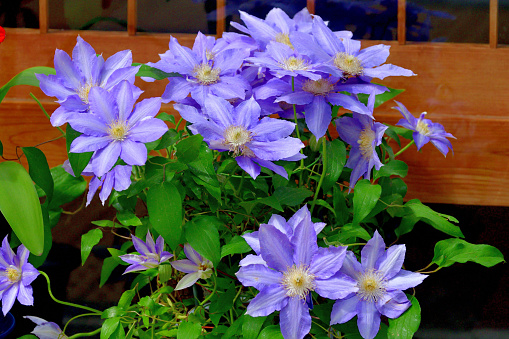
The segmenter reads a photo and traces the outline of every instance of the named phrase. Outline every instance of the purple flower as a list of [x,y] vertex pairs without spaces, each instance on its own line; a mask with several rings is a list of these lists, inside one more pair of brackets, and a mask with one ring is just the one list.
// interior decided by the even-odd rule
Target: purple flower
[[31,333],[38,337],[40,339],[64,339],[68,338],[62,331],[57,324],[53,322],[49,322],[41,318],[33,316],[23,316],[33,322],[37,325]]
[[179,44],[176,38],[170,37],[169,50],[161,56],[161,61],[154,63],[147,63],[151,66],[167,72],[177,72],[183,77],[172,77],[161,98],[165,104],[171,101],[180,102],[190,94],[202,107],[206,98],[210,93],[225,99],[245,98],[245,92],[250,89],[248,82],[237,73],[245,59],[249,54],[249,50],[245,48],[214,50],[214,39],[199,33],[196,38],[194,46],[192,50]]
[[445,157],[450,148],[452,151],[452,143],[446,138],[455,138],[452,134],[445,132],[444,126],[438,123],[434,123],[430,120],[425,118],[426,112],[423,112],[417,120],[407,109],[404,105],[399,102],[395,101],[399,107],[393,107],[396,109],[405,117],[396,124],[398,125],[414,131],[412,135],[418,150],[420,150],[423,145],[431,141],[431,142]]
[[30,285],[36,278],[39,274],[38,270],[28,262],[29,252],[24,245],[20,245],[17,250],[17,256],[13,251],[10,246],[6,236],[3,240],[0,249],[0,298],[2,301],[2,311],[5,316],[12,307],[16,299],[22,304],[28,306],[33,305],[33,291]]
[[213,96],[209,96],[205,103],[204,115],[199,113],[197,109],[191,106],[174,105],[184,119],[194,124],[190,128],[191,132],[201,134],[211,149],[222,151],[229,151],[233,153],[239,166],[249,174],[252,178],[256,178],[260,172],[261,165],[286,178],[289,176],[283,167],[273,164],[272,161],[289,159],[293,161],[302,157],[299,152],[304,146],[300,140],[289,136],[293,131],[296,125],[290,122],[266,117],[259,120],[261,109],[257,102],[252,98],[242,102],[235,108],[226,100]]
[[133,235],[131,238],[135,248],[139,255],[131,254],[125,254],[118,257],[131,265],[125,270],[124,274],[131,272],[144,270],[157,267],[162,263],[174,256],[170,253],[164,250],[164,241],[161,235],[158,237],[155,244],[151,234],[148,232],[146,236],[146,242],[145,242]]
[[380,322],[380,315],[384,315],[390,318],[398,318],[411,304],[402,290],[414,287],[421,283],[427,276],[422,274],[410,272],[402,269],[406,249],[405,245],[395,245],[385,250],[385,242],[376,230],[373,238],[365,245],[361,252],[361,263],[358,262],[353,252],[348,251],[344,260],[341,272],[357,281],[358,291],[345,299],[336,301],[333,307],[331,315],[331,324],[343,323],[348,321],[356,315],[359,330],[363,338],[368,339],[374,338],[379,330]]
[[173,267],[175,269],[182,272],[187,273],[178,283],[174,290],[179,290],[184,289],[191,286],[196,283],[199,279],[205,279],[209,278],[212,274],[212,270],[213,266],[212,262],[207,259],[203,257],[190,246],[187,242],[184,246],[184,253],[188,259],[177,260],[170,263]]
[[93,48],[78,35],[76,45],[73,50],[72,58],[62,50],[56,49],[54,59],[56,75],[50,75],[36,74],[37,78],[40,82],[40,88],[46,95],[56,97],[61,105],[51,116],[51,122],[53,126],[59,126],[67,122],[70,112],[86,112],[89,108],[89,98],[90,88],[99,87],[110,90],[123,79],[134,85],[135,76],[140,66],[132,67],[132,56],[131,51],[127,50],[116,53],[105,61],[102,55],[98,56]]
[[[348,160],[345,166],[352,169],[350,180],[350,187],[353,188],[358,179],[363,175],[366,179],[370,180],[371,171],[374,166],[378,171],[383,165],[380,160],[376,151],[376,147],[380,145],[385,131],[389,127],[377,122],[373,122],[373,118],[365,115],[353,113],[353,117],[343,117],[336,120],[336,125],[339,136],[351,146]],[[372,107],[375,95],[371,95],[368,103],[368,107]]]
[[161,120],[154,118],[160,108],[161,102],[160,98],[149,98],[138,103],[133,110],[134,101],[132,85],[126,81],[123,81],[110,92],[98,87],[91,88],[89,96],[90,104],[90,114],[75,114],[68,120],[72,127],[83,134],[73,141],[69,152],[78,153],[94,151],[91,161],[93,173],[100,178],[104,175],[115,165],[119,157],[128,165],[144,165],[147,159],[147,150],[144,143],[154,141],[161,137],[168,129],[167,125]]
[[303,338],[309,331],[311,327],[311,317],[308,310],[312,307],[311,291],[315,291],[320,296],[331,299],[338,299],[343,298],[358,290],[355,280],[339,272],[346,252],[346,247],[334,247],[324,248],[318,247],[315,227],[308,213],[296,226],[291,239],[274,225],[268,224],[261,225],[258,234],[260,249],[260,254],[266,264],[252,264],[240,268],[236,275],[240,282],[245,286],[252,286],[260,291],[254,299],[248,305],[246,314],[254,317],[261,316],[266,316],[275,311],[280,311],[280,325],[282,334],[286,338]]

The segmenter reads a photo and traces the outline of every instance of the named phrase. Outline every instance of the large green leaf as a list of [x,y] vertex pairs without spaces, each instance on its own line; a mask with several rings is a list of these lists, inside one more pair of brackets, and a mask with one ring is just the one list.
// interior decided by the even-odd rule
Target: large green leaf
[[398,160],[391,160],[383,166],[381,167],[379,171],[375,171],[373,179],[376,179],[380,177],[387,177],[393,175],[397,175],[401,177],[405,177],[407,175],[408,171],[408,166],[405,162]]
[[313,192],[305,188],[281,187],[279,187],[274,191],[273,196],[277,198],[281,206],[285,205],[292,206],[300,205],[305,199],[313,195]]
[[445,218],[440,214],[434,211],[430,207],[423,205],[418,199],[414,199],[409,201],[405,204],[405,207],[410,209],[414,215],[432,226],[437,229],[449,235],[457,237],[464,237],[459,227],[451,223]]
[[504,256],[498,249],[492,246],[483,244],[478,245],[469,243],[461,239],[454,238],[439,241],[435,246],[434,255],[432,262],[441,267],[447,267],[457,262],[462,263],[469,261],[477,263],[486,267],[491,267],[501,262],[504,262]]
[[[397,89],[386,87],[390,90],[389,91],[376,95],[375,104],[374,106],[375,108],[390,100],[391,100],[398,95],[405,91],[404,89]],[[359,101],[360,101],[365,104],[367,104],[368,99],[369,95],[367,94],[358,94]]]
[[87,233],[82,235],[81,242],[81,254],[82,264],[83,266],[90,253],[93,247],[94,246],[99,243],[103,236],[103,232],[99,229],[93,229],[88,232]]
[[43,74],[47,75],[52,74],[56,74],[55,69],[48,67],[44,67],[35,67],[29,68],[21,72],[16,75],[8,82],[0,88],[0,102],[3,100],[9,90],[14,86],[18,85],[22,85],[39,86],[39,80],[35,76],[35,74]]
[[408,294],[407,296],[412,305],[399,317],[394,319],[389,319],[388,339],[409,339],[413,338],[414,333],[418,330],[420,324],[421,318],[421,309],[419,303],[416,298]]
[[263,329],[260,333],[258,337],[258,339],[283,339],[279,325],[271,325],[264,328]]
[[83,177],[79,176],[75,177],[66,172],[64,168],[60,165],[51,169],[51,173],[54,183],[53,199],[51,201],[49,205],[50,212],[52,210],[58,209],[58,207],[64,204],[72,201],[81,196],[85,191],[87,187],[87,183]]
[[30,252],[36,255],[42,255],[44,248],[44,224],[42,211],[38,196],[31,178],[23,166],[16,162],[0,162],[0,210],[18,238],[27,248]]
[[372,185],[369,180],[364,179],[359,181],[355,184],[354,190],[353,205],[354,209],[353,222],[354,224],[358,224],[366,218],[376,205],[381,194],[381,190],[382,190],[380,185]]
[[247,243],[241,236],[235,235],[228,244],[222,246],[221,251],[221,258],[222,258],[227,255],[234,254],[246,253],[252,250],[251,249],[251,248]]
[[147,191],[147,206],[149,215],[149,219],[151,223],[157,231],[164,239],[173,251],[174,251],[180,242],[182,227],[182,201],[178,190],[172,183],[164,182],[163,183],[153,186]]
[[187,241],[195,250],[203,256],[211,261],[216,269],[221,256],[219,234],[217,229],[213,226],[218,222],[217,218],[209,216],[200,216],[194,218],[185,225],[185,233]]
[[82,134],[76,131],[67,123],[66,132],[66,143],[69,161],[75,177],[80,176],[82,172],[89,162],[94,152],[77,153],[73,153],[69,152],[72,143],[77,137]]
[[177,339],[195,339],[199,337],[202,329],[201,324],[198,323],[194,323],[186,321],[182,321],[179,326],[178,329],[177,335]]
[[43,152],[39,149],[35,147],[22,147],[23,152],[27,159],[29,166],[29,173],[32,179],[37,185],[43,189],[46,194],[47,202],[51,201],[53,196],[54,184],[53,180],[46,157]]
[[217,176],[216,172],[213,165],[213,156],[212,151],[203,142],[200,147],[199,157],[194,161],[187,164],[190,170],[193,175],[192,178],[195,183],[205,188],[210,195],[212,195],[219,203],[221,200],[221,191],[219,182]]
[[202,143],[203,137],[198,134],[186,138],[180,141],[176,146],[177,151],[176,155],[179,161],[185,164],[195,161],[198,157],[200,153],[200,147]]
[[243,319],[242,329],[243,339],[256,339],[263,325],[263,324],[267,317],[252,317],[248,315],[244,315],[244,321]]
[[322,185],[323,192],[327,192],[332,185],[334,185],[340,176],[346,162],[346,148],[343,142],[338,139],[335,139],[330,142],[326,142],[326,160],[324,169],[325,175]]

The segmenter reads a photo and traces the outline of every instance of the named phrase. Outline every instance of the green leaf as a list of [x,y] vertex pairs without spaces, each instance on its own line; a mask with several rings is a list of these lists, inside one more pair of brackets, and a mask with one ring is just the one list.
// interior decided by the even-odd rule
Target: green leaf
[[43,189],[46,194],[48,203],[52,199],[54,187],[54,183],[46,157],[43,152],[39,149],[35,147],[22,147],[23,152],[27,159],[29,166],[29,173],[32,179],[37,185]]
[[300,205],[305,199],[313,195],[313,192],[305,188],[280,187],[279,187],[274,191],[273,195],[279,202],[281,206],[285,205],[292,206]]
[[30,254],[29,261],[33,266],[37,268],[42,265],[45,261],[53,244],[52,239],[51,226],[49,218],[49,214],[46,203],[41,206],[43,218],[44,230],[44,249],[41,255],[37,256],[34,254]]
[[383,166],[381,167],[379,171],[375,171],[373,179],[376,179],[382,177],[387,177],[392,175],[396,175],[401,177],[405,177],[407,175],[408,171],[408,166],[405,162],[398,160],[391,160]]
[[104,259],[101,271],[100,282],[99,288],[100,287],[102,287],[106,282],[115,268],[119,265],[116,261],[116,259],[112,257],[109,257]]
[[118,306],[113,306],[107,309],[102,312],[101,317],[102,319],[106,319],[110,318],[119,317],[123,316],[125,314],[125,310],[122,308]]
[[79,176],[75,177],[66,172],[61,165],[51,169],[51,173],[54,182],[54,186],[53,197],[49,205],[50,210],[58,209],[62,205],[66,203],[70,202],[81,196],[85,191],[87,187],[87,183],[83,177]]
[[87,232],[88,233],[82,235],[81,242],[81,254],[82,264],[83,266],[90,253],[93,247],[94,246],[99,243],[103,236],[103,232],[99,229],[94,229]]
[[80,176],[85,167],[87,166],[94,152],[76,153],[72,153],[69,151],[72,143],[77,137],[82,134],[76,131],[67,123],[66,130],[66,143],[68,156],[69,160],[74,176],[76,177]]
[[231,281],[226,291],[222,293],[218,292],[211,301],[209,308],[209,316],[216,327],[219,323],[219,321],[224,313],[233,307],[233,303],[236,293],[235,285]]
[[337,181],[341,174],[343,169],[346,162],[346,148],[344,143],[338,139],[334,139],[331,143],[327,141],[326,146],[326,157],[327,155],[326,164],[324,170],[326,174],[323,181],[322,186],[323,192],[327,192]]
[[19,339],[37,339],[39,338],[34,335],[30,334],[26,335],[24,335],[20,337],[16,338]]
[[322,199],[317,199],[315,202],[316,205],[319,205],[326,208],[332,213],[336,216],[336,212],[331,205],[324,200]]
[[97,220],[90,222],[94,225],[101,227],[122,227],[122,225],[114,222],[115,221],[109,220]]
[[32,253],[36,255],[42,255],[44,248],[44,221],[40,202],[35,188],[31,178],[22,165],[16,162],[7,161],[0,163],[0,210],[16,235],[19,239],[27,248]]
[[434,256],[432,262],[441,267],[447,267],[457,262],[462,263],[469,261],[482,265],[486,267],[491,267],[501,262],[505,261],[502,253],[496,248],[492,246],[483,244],[478,245],[469,243],[461,239],[455,238],[440,241],[435,245]]
[[412,305],[399,317],[394,319],[389,318],[388,339],[411,339],[418,329],[420,324],[421,318],[421,309],[419,303],[416,298],[412,296],[407,294],[407,296]]
[[206,144],[202,143],[200,149],[199,156],[197,160],[187,164],[192,174],[193,181],[197,184],[204,187],[210,195],[212,195],[217,201],[221,201],[221,191],[219,182],[213,164],[213,155],[211,151]]
[[166,78],[173,77],[177,77],[181,76],[180,74],[176,73],[167,73],[158,69],[144,64],[138,63],[133,63],[132,66],[136,66],[141,65],[141,66],[136,75],[136,76],[143,77],[148,77],[153,78],[157,80],[162,80]]
[[48,67],[33,67],[24,70],[16,75],[8,82],[0,88],[0,101],[1,103],[7,93],[13,86],[20,85],[24,85],[39,86],[39,80],[35,76],[35,74],[43,74],[47,75],[52,74],[56,74],[55,69]]
[[251,248],[247,243],[241,236],[235,235],[229,243],[221,247],[221,258],[222,258],[228,255],[235,254],[246,253],[251,251]]
[[175,118],[174,116],[169,114],[165,112],[161,112],[155,117],[163,121],[172,122],[170,123],[175,124]]
[[3,156],[3,145],[1,141],[0,142],[0,156]]
[[182,321],[179,326],[178,329],[177,335],[177,339],[195,339],[199,337],[202,329],[201,324],[198,323],[194,323],[186,321]]
[[252,317],[248,315],[244,315],[243,319],[244,318],[242,326],[242,331],[243,339],[257,339],[259,333],[263,325],[263,324],[267,317]]
[[174,251],[180,242],[182,227],[182,209],[181,198],[177,188],[172,183],[166,182],[151,187],[147,193],[147,206],[150,222],[156,230],[164,239],[173,251]]
[[364,179],[359,181],[355,185],[354,190],[353,205],[354,209],[353,222],[354,224],[358,224],[363,221],[366,216],[371,212],[377,203],[380,197],[381,193],[381,185],[372,185],[369,180]]
[[412,231],[414,226],[414,225],[421,219],[412,214],[411,215],[407,215],[403,217],[402,218],[399,227],[396,228],[395,231],[396,236],[399,237]]
[[[404,89],[395,89],[387,87],[389,91],[376,95],[375,102],[374,108],[375,106],[375,108],[390,100],[391,100],[398,95],[405,91]],[[359,101],[365,104],[367,104],[369,95],[367,94],[358,94]]]
[[136,216],[134,212],[127,210],[123,211],[117,212],[117,218],[123,226],[137,226],[142,225],[140,219]]
[[115,331],[120,325],[120,318],[116,317],[112,318],[110,318],[105,320],[101,327],[100,339],[109,339]]
[[348,244],[347,240],[354,238],[360,238],[366,241],[370,240],[372,238],[370,234],[362,227],[358,224],[347,224],[341,228],[337,240],[338,241],[342,244]]
[[264,328],[263,329],[258,337],[258,339],[283,339],[283,337],[280,330],[280,326],[278,325],[271,325]]
[[203,256],[211,261],[216,269],[219,262],[221,253],[220,248],[219,234],[217,229],[211,225],[217,224],[217,218],[209,216],[200,216],[194,218],[186,224],[185,229],[186,238],[190,245],[194,249]]
[[438,230],[443,232],[449,235],[457,237],[464,237],[459,227],[451,223],[445,218],[427,206],[423,205],[418,199],[414,199],[409,201],[405,205],[405,207],[410,209],[414,215],[432,226]]
[[130,306],[131,303],[133,299],[136,294],[136,290],[135,289],[131,289],[126,291],[122,294],[118,303],[118,306],[124,309]]
[[187,164],[194,161],[198,158],[203,138],[201,135],[197,134],[186,138],[180,141],[176,146],[177,151],[176,155],[179,161],[185,164]]
[[251,214],[252,210],[256,204],[260,203],[271,207],[277,210],[282,212],[284,211],[278,199],[274,196],[268,196],[270,197],[261,198],[249,201],[242,202],[238,204],[241,206],[245,209],[248,214]]

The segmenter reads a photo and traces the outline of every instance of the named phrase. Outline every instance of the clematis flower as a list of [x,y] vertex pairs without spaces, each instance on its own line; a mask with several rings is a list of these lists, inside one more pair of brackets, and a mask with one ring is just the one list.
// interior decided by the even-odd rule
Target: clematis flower
[[76,138],[71,144],[70,152],[78,153],[95,151],[91,159],[93,173],[100,178],[112,169],[119,157],[128,165],[144,165],[147,159],[147,150],[144,144],[158,139],[169,129],[162,120],[154,118],[160,108],[161,98],[149,98],[138,103],[133,110],[134,101],[132,85],[128,81],[123,81],[110,92],[98,87],[91,88],[89,96],[91,114],[73,114],[69,121],[72,127],[83,134]]
[[28,262],[29,252],[24,245],[20,245],[17,250],[17,256],[13,251],[10,246],[6,236],[3,240],[0,249],[0,298],[2,301],[2,311],[5,316],[12,307],[16,299],[22,304],[28,306],[33,306],[33,291],[30,285],[37,277],[40,273]]
[[203,257],[190,246],[187,242],[184,246],[184,253],[188,259],[177,260],[170,263],[175,269],[182,272],[187,273],[178,283],[174,290],[179,290],[184,289],[191,286],[196,283],[200,279],[205,279],[209,278],[212,274],[213,265],[211,261]]
[[309,331],[311,327],[311,317],[308,310],[312,307],[311,291],[315,291],[320,296],[331,299],[340,299],[358,291],[355,280],[339,272],[346,253],[346,247],[336,247],[322,248],[318,247],[315,226],[312,222],[310,215],[306,215],[296,226],[291,239],[274,225],[268,224],[261,225],[258,234],[260,249],[260,255],[267,264],[254,264],[241,267],[236,275],[240,282],[245,286],[253,286],[260,291],[248,305],[246,314],[255,317],[268,315],[275,311],[280,311],[280,325],[282,334],[286,338],[303,338]]
[[449,148],[452,150],[452,143],[446,138],[455,138],[452,134],[445,132],[444,126],[438,123],[434,123],[430,120],[425,118],[426,112],[423,112],[417,120],[402,103],[395,101],[399,107],[393,107],[396,109],[403,115],[404,119],[401,119],[396,125],[409,129],[414,131],[412,135],[418,150],[420,150],[424,144],[431,142],[445,157],[448,152]]
[[65,335],[57,324],[53,322],[49,322],[41,318],[33,316],[23,316],[33,322],[37,325],[31,333],[38,337],[40,339],[66,339],[69,338]]
[[[89,95],[91,88],[98,87],[103,88],[108,91],[123,80],[127,80],[130,84],[134,84],[135,76],[141,66],[132,66],[132,53],[128,50],[118,52],[105,61],[101,54],[98,57],[93,47],[78,36],[76,45],[73,50],[72,58],[62,50],[56,49],[54,59],[56,75],[35,74],[40,83],[40,88],[46,95],[56,97],[61,105],[52,115],[50,120],[53,126],[59,126],[65,124],[71,112],[87,112],[89,108]],[[135,94],[137,99],[141,91],[136,89]]]
[[195,107],[182,105],[174,105],[184,119],[192,123],[190,130],[196,134],[201,134],[211,149],[232,152],[239,166],[255,179],[260,174],[260,166],[263,166],[286,178],[289,176],[283,167],[273,164],[272,161],[290,159],[294,161],[302,158],[299,152],[304,146],[300,140],[289,136],[293,131],[296,125],[290,122],[266,117],[259,120],[261,109],[257,102],[252,98],[242,102],[235,108],[226,100],[210,95],[205,103],[204,114],[201,114]]
[[385,244],[382,238],[376,230],[373,238],[365,245],[361,252],[361,263],[358,262],[353,252],[348,251],[344,260],[341,272],[356,280],[358,289],[355,293],[344,299],[335,301],[331,315],[331,325],[350,321],[355,315],[359,316],[357,322],[360,333],[364,339],[373,339],[378,332],[380,324],[380,316],[384,315],[390,318],[397,318],[410,307],[411,303],[402,291],[417,286],[428,276],[408,271],[402,269],[406,249],[405,245],[395,245],[385,250]]
[[[336,126],[339,136],[351,146],[349,157],[345,166],[352,169],[350,180],[350,187],[353,188],[358,179],[363,175],[366,179],[370,180],[371,171],[374,166],[378,171],[383,165],[380,160],[376,151],[376,147],[382,143],[382,138],[385,131],[388,127],[378,122],[374,122],[370,116],[353,113],[353,117],[342,117],[336,120]],[[370,101],[373,102],[375,95],[370,95]],[[368,102],[368,106],[372,107],[372,103]]]
[[127,254],[119,256],[120,259],[130,264],[125,271],[124,274],[131,272],[139,271],[157,267],[162,263],[174,256],[170,253],[164,250],[164,241],[161,235],[158,237],[155,243],[150,232],[148,232],[146,236],[146,243],[134,235],[131,237],[134,246],[139,255],[133,254]]

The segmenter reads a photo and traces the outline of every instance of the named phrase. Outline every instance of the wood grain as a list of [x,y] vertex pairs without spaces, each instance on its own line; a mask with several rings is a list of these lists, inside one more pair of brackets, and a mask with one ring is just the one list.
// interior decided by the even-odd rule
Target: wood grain
[[401,46],[402,45],[406,44],[406,0],[398,0],[398,5],[397,20],[398,24],[397,29],[397,36],[398,42]]
[[[426,202],[480,205],[509,206],[509,145],[506,139],[509,123],[509,48],[491,48],[487,45],[420,43],[409,43],[400,46],[397,42],[382,42],[391,46],[391,55],[388,62],[413,70],[419,76],[387,78],[380,82],[391,87],[407,89],[398,98],[415,116],[426,110],[429,118],[444,125],[447,131],[456,136],[458,140],[453,140],[454,155],[450,154],[445,158],[430,144],[423,147],[423,153],[418,153],[414,147],[404,153],[402,158],[409,163],[410,169],[408,177],[408,198],[418,197]],[[32,146],[59,136],[58,131],[52,128],[35,103],[29,99],[28,93],[32,90],[41,100],[50,113],[57,107],[52,98],[47,98],[38,88],[23,86],[11,90],[0,107],[0,139],[4,145],[6,157],[14,157],[16,146]],[[59,32],[40,35],[38,30],[6,29],[8,38],[0,47],[0,84],[4,84],[17,73],[26,68],[36,66],[53,66],[54,50],[58,48],[70,53],[76,42],[77,32]],[[80,32],[81,36],[106,57],[122,49],[131,49],[136,62],[159,61],[158,53],[163,53],[168,49],[169,34],[139,34],[130,37],[124,32]],[[57,165],[65,160],[65,146],[62,139],[42,146],[51,165]],[[390,103],[375,110],[375,116],[380,122],[396,123],[400,118]],[[168,80],[147,84],[137,78],[137,85],[146,91],[142,97],[161,96]],[[175,35],[183,45],[192,46],[194,35]],[[363,41],[364,47],[381,42]],[[171,112],[171,105],[166,105],[163,110]]]
[[498,0],[490,0],[489,11],[489,43],[491,48],[497,48],[498,42],[498,23],[499,5]]
[[132,36],[136,34],[137,30],[137,13],[138,9],[137,4],[137,0],[128,0],[127,5],[127,32],[129,36]]
[[47,33],[49,28],[49,0],[39,0],[39,31],[42,35],[43,34]]

